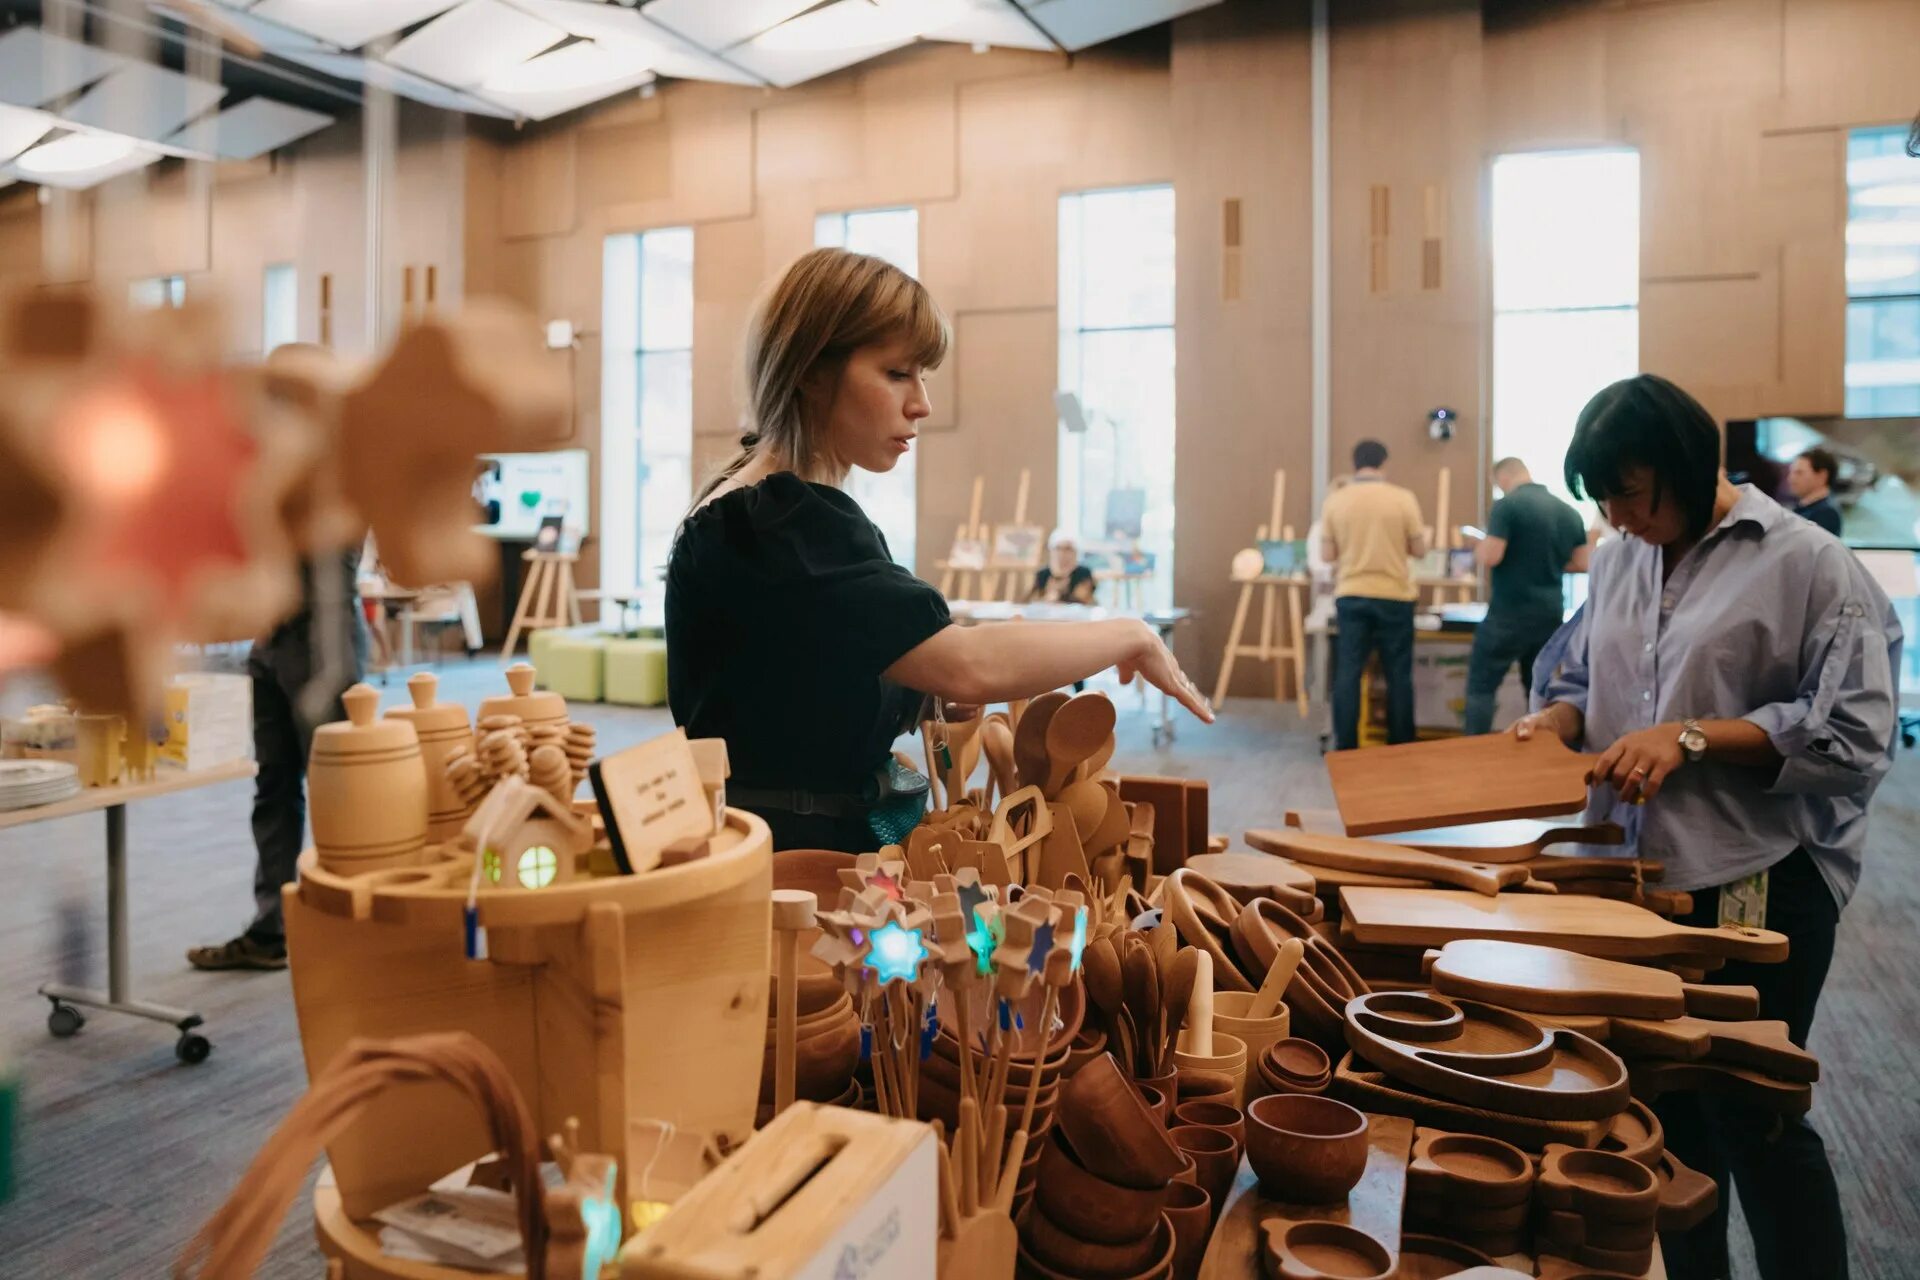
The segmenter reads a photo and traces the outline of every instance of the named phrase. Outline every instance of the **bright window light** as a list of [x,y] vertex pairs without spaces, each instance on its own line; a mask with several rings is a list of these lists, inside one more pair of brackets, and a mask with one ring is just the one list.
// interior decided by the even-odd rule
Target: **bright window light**
[[1920,252],[1920,160],[1905,154],[1906,129],[1885,127],[1854,130],[1848,137],[1847,314],[1844,376],[1846,413],[1850,416],[1920,416]]
[[753,45],[774,52],[822,52],[855,49],[867,46],[897,43],[958,22],[968,11],[964,0],[842,0],[838,3],[794,18],[756,37]]
[[279,346],[296,341],[298,336],[298,313],[297,304],[298,282],[297,267],[283,263],[266,266],[263,279],[262,340],[263,354],[270,354]]
[[28,175],[50,176],[81,173],[114,164],[130,156],[137,148],[137,142],[129,137],[107,134],[73,133],[28,150],[14,160],[14,167]]

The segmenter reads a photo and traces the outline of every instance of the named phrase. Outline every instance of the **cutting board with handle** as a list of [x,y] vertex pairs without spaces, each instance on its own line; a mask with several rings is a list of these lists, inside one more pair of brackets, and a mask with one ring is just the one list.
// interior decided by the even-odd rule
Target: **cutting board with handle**
[[1614,1018],[1610,1045],[1625,1057],[1682,1060],[1704,1060],[1750,1068],[1781,1080],[1810,1083],[1820,1079],[1819,1059],[1789,1041],[1786,1022],[1770,1020],[1720,1021],[1684,1016],[1666,1020]]
[[1449,890],[1352,888],[1340,890],[1344,917],[1358,942],[1368,945],[1441,946],[1461,938],[1490,938],[1558,947],[1588,955],[1619,959],[1701,956],[1769,963],[1786,959],[1789,939],[1777,932],[1743,926],[1701,927],[1678,924],[1633,904],[1586,896],[1506,893],[1492,896]]
[[1529,879],[1529,872],[1523,867],[1473,863],[1392,844],[1331,835],[1317,835],[1291,829],[1249,830],[1245,836],[1251,846],[1307,865],[1407,878],[1468,889],[1488,896]]
[[1586,774],[1596,757],[1574,753],[1550,733],[1522,741],[1507,733],[1467,737],[1334,752],[1325,757],[1329,776],[1346,833],[1355,837],[1516,818],[1558,816],[1583,808],[1587,795]]
[[1564,948],[1487,939],[1465,938],[1445,943],[1433,963],[1430,976],[1434,988],[1444,994],[1472,999],[1529,1013],[1674,1020],[1688,1014],[1733,1019],[1756,1017],[1759,992],[1751,987],[1688,984],[1666,970],[1585,955]]
[[1396,832],[1393,842],[1427,852],[1482,863],[1514,863],[1540,857],[1548,846],[1571,843],[1610,846],[1624,843],[1624,831],[1615,823],[1599,823],[1588,825],[1569,824],[1523,818]]

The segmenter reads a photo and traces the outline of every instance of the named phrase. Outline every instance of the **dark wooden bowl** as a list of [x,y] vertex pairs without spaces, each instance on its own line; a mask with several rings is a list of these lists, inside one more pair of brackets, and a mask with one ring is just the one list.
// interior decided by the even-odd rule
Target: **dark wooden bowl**
[[1368,1151],[1367,1116],[1343,1102],[1316,1095],[1274,1094],[1253,1101],[1247,1113],[1247,1156],[1263,1186],[1278,1199],[1297,1203],[1328,1204],[1342,1201],[1364,1172]]

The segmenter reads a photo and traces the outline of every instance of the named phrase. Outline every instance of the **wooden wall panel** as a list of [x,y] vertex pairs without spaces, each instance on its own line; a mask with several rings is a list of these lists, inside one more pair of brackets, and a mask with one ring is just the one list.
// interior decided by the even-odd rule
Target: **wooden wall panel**
[[1607,21],[1604,6],[1594,3],[1543,6],[1535,0],[1488,0],[1483,17],[1486,147],[1489,154],[1605,144],[1619,139],[1619,118],[1609,113],[1607,97]]
[[577,130],[578,205],[592,216],[623,207],[641,206],[670,198],[673,190],[673,130],[659,119]]
[[759,220],[741,219],[700,224],[695,230],[693,387],[696,445],[711,436],[729,453],[740,434],[744,409],[740,347],[764,273]]
[[1684,387],[1720,418],[1750,416],[1763,410],[1762,391],[1779,381],[1779,283],[1772,269],[1749,276],[1644,282],[1640,302],[1641,357],[1643,369],[1666,377]]
[[580,134],[575,130],[559,129],[538,132],[516,146],[514,160],[517,180],[500,188],[500,233],[509,239],[563,235],[572,232],[577,224],[577,150]]
[[1606,13],[1608,101],[1610,115],[1631,117],[1671,103],[1701,104],[1758,96],[1773,98],[1779,94],[1782,59],[1781,0],[1687,0],[1680,2],[1629,6]]
[[1753,272],[1774,257],[1774,246],[1757,236],[1753,211],[1757,202],[1760,143],[1759,117],[1753,103],[1737,102],[1731,105],[1693,104],[1641,120],[1632,128],[1632,140],[1641,151],[1641,273],[1648,279]]
[[1908,121],[1920,106],[1920,7],[1911,0],[1781,0],[1784,9],[1783,94],[1778,124],[1783,127],[1886,124]]

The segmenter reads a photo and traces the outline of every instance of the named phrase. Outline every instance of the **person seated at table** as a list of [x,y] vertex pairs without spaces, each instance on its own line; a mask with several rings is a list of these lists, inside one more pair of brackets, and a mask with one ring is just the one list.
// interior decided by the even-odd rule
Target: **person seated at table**
[[921,788],[892,769],[892,743],[915,724],[927,695],[968,705],[1031,697],[1117,665],[1124,681],[1138,674],[1209,722],[1213,713],[1154,630],[1137,618],[954,626],[939,591],[892,561],[884,537],[842,485],[853,467],[884,474],[906,454],[931,409],[925,380],[949,349],[949,325],[922,284],[882,259],[821,247],[795,261],[757,308],[745,342],[749,424],[736,455],[699,495],[670,551],[665,604],[669,709],[691,736],[725,739],[732,771],[727,798],[768,821],[776,849],[814,848],[861,852],[881,847],[880,833]]
[[[1626,844],[1605,852],[1663,862],[1663,885],[1693,895],[1685,925],[1747,924],[1785,934],[1790,948],[1780,963],[1728,962],[1707,981],[1757,987],[1760,1018],[1784,1021],[1790,1041],[1804,1048],[1834,952],[1839,914],[1861,876],[1870,799],[1892,765],[1902,631],[1886,595],[1846,547],[1750,485],[1733,485],[1721,467],[1721,438],[1715,419],[1681,388],[1650,374],[1603,388],[1581,411],[1563,468],[1569,492],[1597,500],[1623,536],[1600,543],[1591,554],[1589,599],[1544,649],[1534,669],[1534,711],[1514,724],[1516,737],[1553,732],[1572,749],[1595,753],[1586,819],[1621,824]],[[1719,1210],[1694,1230],[1662,1233],[1663,1252],[1673,1280],[1728,1276],[1727,1208],[1736,1185],[1762,1276],[1843,1278],[1849,1265],[1837,1187],[1821,1138],[1802,1116],[1780,1114],[1740,1099],[1685,1091],[1655,1101],[1671,1153],[1720,1184]]]
[[1080,563],[1076,540],[1070,533],[1060,529],[1054,533],[1049,544],[1049,563],[1038,570],[1027,598],[1028,602],[1093,604],[1095,599],[1095,578],[1092,570]]

